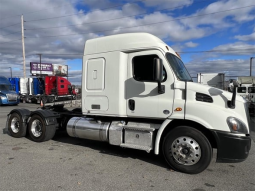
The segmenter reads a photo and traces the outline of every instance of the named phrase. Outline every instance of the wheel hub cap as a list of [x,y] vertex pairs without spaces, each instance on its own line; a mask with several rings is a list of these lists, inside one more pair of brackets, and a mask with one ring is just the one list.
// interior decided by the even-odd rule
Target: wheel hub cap
[[36,119],[36,120],[33,121],[31,126],[31,130],[32,134],[36,137],[40,137],[42,133],[42,125],[40,121]]
[[19,127],[20,129],[19,125],[19,121],[17,117],[14,117],[11,122],[11,129],[14,133],[18,133],[19,131]]
[[171,146],[171,151],[172,155],[177,163],[185,165],[193,165],[197,163],[200,159],[201,155],[201,149],[199,145],[193,138],[187,137],[180,137],[176,139],[175,139]]

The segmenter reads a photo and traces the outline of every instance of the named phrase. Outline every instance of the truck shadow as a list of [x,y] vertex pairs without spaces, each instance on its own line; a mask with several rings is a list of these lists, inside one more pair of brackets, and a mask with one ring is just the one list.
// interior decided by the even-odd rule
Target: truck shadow
[[68,136],[66,132],[58,131],[60,132],[57,132],[53,139],[54,141],[62,143],[74,145],[78,145],[83,147],[87,147],[96,151],[98,151],[103,154],[108,155],[124,158],[130,158],[139,160],[156,165],[163,168],[170,169],[170,168],[165,161],[162,155],[155,155],[152,150],[150,153],[146,153],[145,151],[135,150],[134,149],[122,148],[118,146],[110,145],[110,144],[106,142],[102,142],[84,139],[75,138]]

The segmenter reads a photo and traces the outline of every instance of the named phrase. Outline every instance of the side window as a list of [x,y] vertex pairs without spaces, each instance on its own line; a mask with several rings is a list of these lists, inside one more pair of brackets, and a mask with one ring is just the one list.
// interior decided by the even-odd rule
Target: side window
[[[140,81],[150,82],[154,82],[153,75],[153,64],[154,58],[160,58],[156,55],[144,55],[142,56],[138,56],[134,57],[132,61],[133,67],[133,76],[135,80]],[[163,77],[162,82],[166,81],[167,76],[166,75],[166,71],[164,67],[163,68]]]
[[64,80],[60,80],[61,83],[64,83]]
[[60,88],[64,88],[64,85],[61,85]]
[[238,87],[237,90],[238,93],[246,93],[246,87]]

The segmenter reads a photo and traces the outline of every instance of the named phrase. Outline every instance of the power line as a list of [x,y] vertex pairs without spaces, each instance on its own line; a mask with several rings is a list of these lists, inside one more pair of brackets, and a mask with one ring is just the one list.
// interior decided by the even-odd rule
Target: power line
[[[179,53],[194,53],[209,52],[220,52],[218,53],[225,52],[233,52],[243,50],[255,50],[252,48],[248,48],[250,49],[243,49],[227,50],[209,50],[201,51],[203,50],[195,51],[182,51],[180,52],[176,51]],[[65,53],[67,54],[63,53],[42,53],[42,55],[77,55],[82,56],[85,54],[81,53],[77,53],[79,54],[75,53]],[[30,54],[26,56],[38,55],[36,52],[35,54]]]
[[87,34],[101,32],[107,32],[116,30],[120,30],[124,29],[133,28],[144,26],[147,26],[159,24],[170,22],[178,20],[181,20],[186,19],[199,17],[209,15],[225,12],[241,9],[250,7],[255,6],[255,5],[251,5],[249,6],[241,7],[227,10],[221,11],[205,14],[198,15],[185,17],[175,19],[171,20],[164,21],[151,23],[147,24],[134,26],[130,27],[119,27],[114,29],[104,30],[97,31],[84,33],[76,34],[71,34],[50,36],[33,37],[28,37],[31,38],[38,38],[49,37],[47,38],[53,37],[70,36],[77,36],[83,34]]
[[6,28],[16,25],[21,23],[18,23],[11,25],[0,28],[1,29],[2,29]]
[[[41,19],[32,20],[26,21],[27,23],[30,22],[39,21],[53,19],[67,17],[75,15],[84,14],[83,11],[82,13],[78,13],[67,15],[60,16],[56,17],[53,17]],[[104,8],[99,10],[105,10],[114,8],[123,6],[124,5],[119,5],[117,6],[108,7]],[[147,1],[145,0],[135,0],[131,2],[131,3],[143,1]]]
[[179,53],[185,53],[183,54],[188,53],[195,53],[210,52],[220,52],[218,53],[225,52],[231,52],[242,51],[251,50],[255,50],[255,46],[254,48],[241,49],[229,50],[209,50],[201,51],[203,50],[193,51],[179,51],[181,52],[176,51]]
[[16,31],[16,32],[5,34],[7,35],[1,35],[3,38],[3,36],[7,36],[13,34],[20,33],[20,31]]
[[[50,8],[45,8],[43,9],[39,9],[39,10],[26,13],[26,15],[34,13],[40,12],[44,10],[48,10]],[[0,20],[2,20],[6,19],[20,16],[20,13],[19,15],[15,15],[8,17],[1,18]],[[64,3],[63,5],[59,6],[51,7],[52,8],[56,8],[64,6],[65,5],[64,4],[69,4],[70,2],[66,3]]]
[[[123,17],[116,18],[104,20],[97,21],[91,22],[87,22],[79,24],[73,25],[60,26],[41,28],[25,29],[26,30],[38,30],[45,29],[60,28],[68,27],[73,26],[77,26],[87,24],[92,24],[97,23],[110,21],[115,20],[124,19],[122,18],[127,18],[131,17],[144,15],[148,13],[146,12],[143,13],[132,15],[127,16]],[[174,9],[185,6],[187,4],[184,4],[176,7],[166,8],[158,10],[156,11],[162,11]],[[206,1],[201,1],[191,4],[193,3],[188,4],[188,5],[201,3],[206,2],[208,2],[208,0],[204,0]]]
[[[61,54],[53,53],[40,53],[43,55],[77,55],[81,56],[85,55],[82,53],[78,54],[74,54],[68,53],[69,54],[59,53]],[[34,54],[29,54],[25,56],[28,56],[38,55],[38,53]]]
[[0,45],[7,43],[8,43],[21,40],[22,39],[18,39],[14,40],[5,42],[0,42]]

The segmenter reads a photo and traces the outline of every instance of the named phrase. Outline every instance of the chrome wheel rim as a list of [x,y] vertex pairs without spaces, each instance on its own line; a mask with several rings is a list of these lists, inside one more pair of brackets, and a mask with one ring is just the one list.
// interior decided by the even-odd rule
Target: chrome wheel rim
[[17,117],[13,117],[15,118],[12,118],[11,123],[11,129],[13,132],[14,133],[18,133],[20,128],[19,123],[19,119]]
[[184,165],[188,165],[187,166],[196,164],[200,159],[201,157],[201,148],[197,142],[192,138],[188,137],[178,137],[180,138],[175,139],[171,146],[171,153],[177,163]]
[[31,127],[31,131],[33,135],[33,136],[38,137],[40,137],[42,133],[42,123],[37,119],[35,119],[32,123]]

